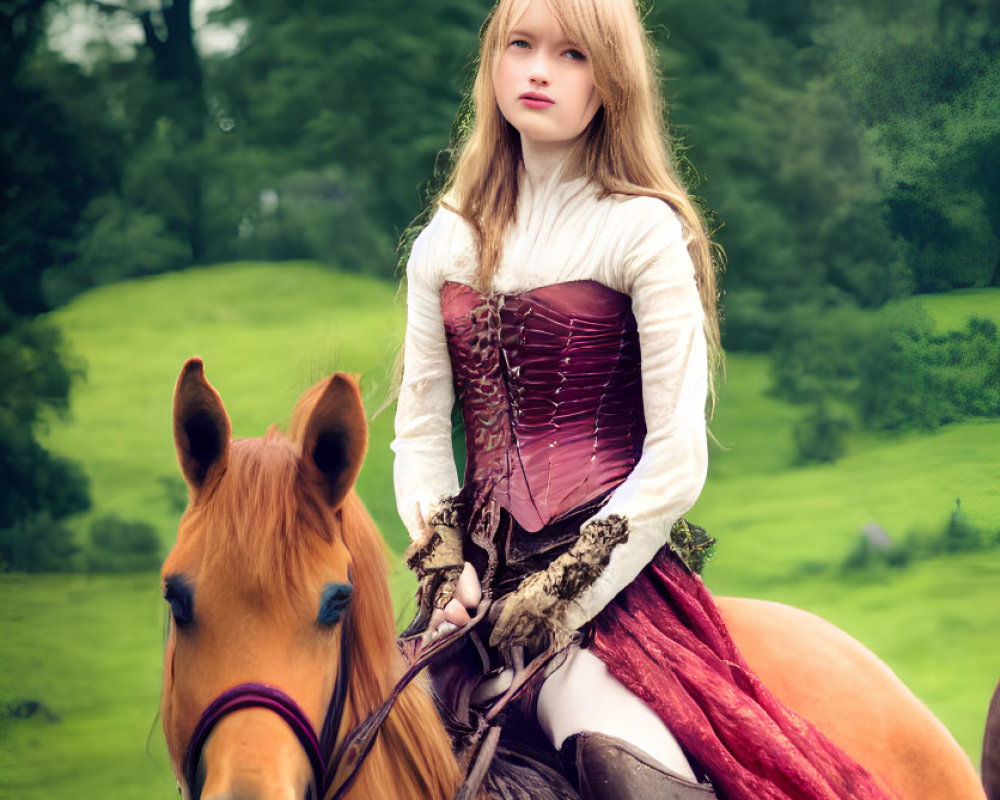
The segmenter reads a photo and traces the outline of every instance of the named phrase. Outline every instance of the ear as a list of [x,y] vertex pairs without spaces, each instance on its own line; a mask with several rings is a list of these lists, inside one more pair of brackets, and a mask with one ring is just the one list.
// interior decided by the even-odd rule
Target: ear
[[308,392],[307,397],[318,390],[318,397],[303,427],[301,470],[306,479],[318,485],[330,507],[338,507],[357,479],[367,447],[367,424],[357,383],[352,377],[338,373]]
[[180,467],[194,499],[223,473],[228,461],[231,433],[231,424],[219,395],[205,378],[202,361],[197,357],[186,362],[180,374],[175,390],[173,420],[175,446]]

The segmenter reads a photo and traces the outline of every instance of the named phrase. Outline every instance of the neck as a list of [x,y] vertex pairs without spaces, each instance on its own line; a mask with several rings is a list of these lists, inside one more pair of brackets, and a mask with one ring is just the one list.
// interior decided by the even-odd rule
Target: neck
[[521,136],[521,150],[525,176],[529,187],[533,190],[546,183],[561,172],[574,148],[575,142],[544,143],[530,142]]

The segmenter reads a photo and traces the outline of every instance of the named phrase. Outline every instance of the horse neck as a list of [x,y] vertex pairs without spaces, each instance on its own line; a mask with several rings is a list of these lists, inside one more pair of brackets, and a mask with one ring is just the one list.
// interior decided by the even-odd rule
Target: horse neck
[[[342,645],[350,647],[354,666],[351,673],[346,717],[350,726],[357,726],[389,696],[402,671],[402,658],[397,647],[395,625],[388,585],[384,544],[372,521],[353,492],[345,501],[341,516],[344,541],[352,557],[352,577],[356,590],[351,610],[350,639]],[[430,699],[422,685],[413,683],[400,694],[348,796],[352,797],[413,798],[452,798],[459,784],[459,774],[449,740]]]
[[392,711],[384,723],[374,744],[347,798],[385,798],[389,800],[410,800],[415,797],[430,800],[449,800],[454,797],[461,782],[459,770],[448,738],[430,698],[422,685],[412,683],[400,695]]

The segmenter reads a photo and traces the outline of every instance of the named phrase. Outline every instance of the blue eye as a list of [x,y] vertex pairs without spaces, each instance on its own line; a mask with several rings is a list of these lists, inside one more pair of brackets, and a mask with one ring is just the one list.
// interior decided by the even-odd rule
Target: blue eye
[[351,584],[345,583],[331,583],[326,586],[322,593],[317,621],[321,626],[331,627],[339,622],[349,606],[353,595],[353,588]]
[[511,41],[510,46],[515,48],[522,49],[526,49],[530,47],[529,43],[522,39],[516,39]]
[[193,590],[183,577],[175,575],[165,578],[163,597],[169,605],[174,623],[179,629],[191,625],[194,621],[194,607]]
[[563,55],[564,55],[571,60],[586,60],[586,57],[582,51],[572,48],[564,51]]

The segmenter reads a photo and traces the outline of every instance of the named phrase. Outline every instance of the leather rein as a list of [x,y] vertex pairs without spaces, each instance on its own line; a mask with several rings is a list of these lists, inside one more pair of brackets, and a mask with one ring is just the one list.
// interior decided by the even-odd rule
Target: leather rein
[[[244,683],[226,690],[205,709],[193,733],[182,768],[189,788],[195,785],[203,748],[212,730],[229,713],[244,708],[264,708],[277,714],[290,726],[309,758],[318,800],[342,800],[371,749],[382,726],[403,690],[443,651],[473,629],[485,618],[490,602],[485,596],[474,617],[462,627],[447,635],[432,639],[421,637],[406,669],[382,704],[337,745],[336,740],[345,710],[351,669],[351,660],[346,632],[351,619],[349,614],[345,617],[338,675],[319,738],[315,733],[310,721],[297,702],[279,688],[259,683]],[[456,795],[456,800],[471,800],[476,794],[495,751],[503,719],[503,710],[551,660],[562,651],[561,647],[545,651],[528,664],[518,663],[511,686],[494,701],[488,711],[480,717],[478,729],[470,738],[473,744],[465,760],[466,779]]]
[[340,665],[331,700],[318,738],[308,717],[295,700],[279,688],[261,683],[243,683],[226,690],[208,705],[199,719],[185,755],[183,773],[189,789],[195,786],[203,749],[211,732],[224,717],[235,711],[248,708],[261,708],[274,712],[288,724],[306,752],[313,774],[313,780],[319,800],[342,800],[371,749],[381,727],[401,693],[412,681],[441,651],[452,645],[457,637],[472,629],[485,615],[488,602],[484,602],[476,615],[468,624],[451,635],[441,637],[421,647],[393,688],[386,700],[356,728],[351,731],[338,746],[336,740],[345,711],[352,664],[347,629],[351,622],[350,613],[345,617],[340,656]]

